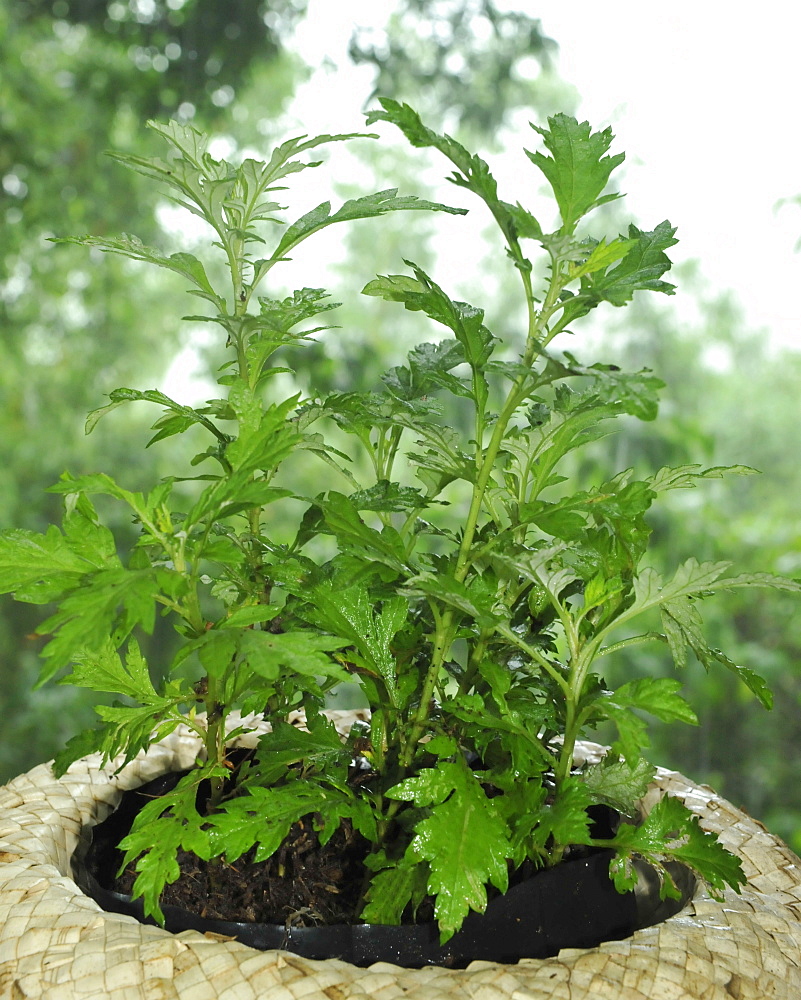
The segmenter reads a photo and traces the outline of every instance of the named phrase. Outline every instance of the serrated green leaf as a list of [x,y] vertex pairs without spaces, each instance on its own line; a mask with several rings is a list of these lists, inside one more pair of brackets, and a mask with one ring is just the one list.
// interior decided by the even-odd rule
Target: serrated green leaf
[[622,163],[625,157],[622,153],[611,157],[605,155],[613,138],[611,128],[593,134],[588,121],[580,124],[574,118],[561,113],[548,119],[549,129],[531,125],[542,137],[551,158],[539,152],[526,152],[532,162],[542,171],[552,188],[562,217],[563,231],[572,232],[577,222],[592,209],[620,195],[612,195],[602,198],[601,194],[608,182],[611,172]]
[[64,681],[91,690],[126,696],[145,704],[154,703],[159,697],[153,686],[147,665],[137,643],[132,640],[129,644],[124,665],[111,639],[106,638],[97,650],[84,650],[76,655],[72,672]]
[[591,803],[588,787],[578,778],[570,776],[561,783],[556,796],[545,808],[539,818],[537,837],[543,844],[547,842],[549,837],[553,837],[555,844],[585,844],[589,842],[590,820],[586,810]]
[[486,797],[478,780],[463,761],[451,762],[438,763],[442,783],[449,784],[454,793],[433,805],[429,816],[415,825],[415,836],[409,849],[414,856],[427,860],[431,868],[427,888],[435,897],[435,916],[439,924],[441,941],[445,942],[458,930],[470,909],[483,913],[487,903],[486,885],[489,881],[504,893],[508,886],[507,859],[513,854],[508,829],[491,799]]
[[690,648],[700,663],[708,670],[715,663],[721,664],[737,675],[756,696],[765,708],[769,710],[773,707],[773,695],[764,679],[748,668],[737,664],[719,650],[711,647],[703,634],[703,624],[700,612],[696,604],[689,597],[680,597],[663,603],[661,607],[662,624],[677,668],[681,669],[686,666],[686,649]]
[[[290,454],[300,438],[289,418],[297,403],[297,396],[293,396],[279,404],[262,409],[258,399],[249,387],[237,386],[232,389],[229,397],[239,422],[239,435],[226,447],[226,457],[235,472],[271,471],[277,467],[286,456]],[[232,491],[228,490],[227,494],[232,497]]]
[[714,835],[701,830],[697,817],[676,798],[664,797],[654,807],[641,825],[621,824],[615,837],[610,843],[617,855],[610,867],[610,873],[619,891],[632,888],[636,877],[631,865],[632,855],[638,855],[655,868],[660,878],[660,895],[679,898],[680,894],[664,865],[665,861],[676,860],[688,866],[718,894],[728,885],[738,893],[746,881],[740,860],[724,848]]
[[402,859],[395,867],[388,867],[374,873],[365,897],[366,903],[359,917],[366,923],[389,925],[399,925],[405,909],[416,897],[425,893],[428,871],[427,865],[419,863],[404,863]]
[[379,531],[366,524],[361,517],[357,508],[348,497],[335,491],[329,491],[325,498],[319,498],[314,502],[323,512],[325,526],[338,540],[341,547],[346,550],[350,549],[370,557],[402,573],[406,572],[406,550],[402,539],[397,530],[390,525],[386,525]]
[[380,607],[372,600],[366,588],[360,585],[338,588],[328,580],[309,590],[304,588],[297,594],[311,603],[297,610],[298,615],[312,624],[332,632],[350,641],[357,652],[350,654],[358,664],[382,679],[390,702],[396,704],[398,699],[396,658],[392,645],[395,636],[407,623],[408,603],[400,594],[381,602]]
[[655,767],[642,757],[631,765],[624,759],[615,760],[613,755],[608,755],[601,763],[584,768],[581,773],[581,778],[591,795],[594,801],[604,803],[615,809],[625,816],[633,817],[636,813],[638,802],[646,793],[655,773]]
[[698,725],[697,716],[684,698],[678,693],[682,686],[681,681],[673,678],[661,678],[643,677],[626,683],[616,690],[611,696],[610,700],[615,706],[645,711],[666,722],[677,721],[692,725]]
[[164,886],[177,880],[181,874],[176,858],[179,850],[190,851],[207,861],[212,855],[206,817],[201,816],[196,809],[197,787],[201,781],[213,775],[222,776],[219,765],[207,764],[198,767],[183,777],[172,791],[147,803],[137,815],[130,832],[120,843],[120,847],[125,853],[120,872],[136,859],[137,876],[132,891],[133,898],[142,897],[146,915],[152,916],[163,926],[164,915],[158,902]]
[[685,699],[678,694],[682,682],[672,678],[651,678],[645,677],[626,683],[615,691],[605,693],[594,702],[599,716],[611,719],[617,728],[619,737],[615,747],[622,755],[628,765],[632,767],[639,761],[641,748],[649,746],[646,725],[633,711],[644,711],[666,722],[679,721],[692,725],[698,725],[697,717]]
[[676,230],[668,221],[663,221],[651,232],[642,231],[632,224],[629,228],[628,240],[632,245],[625,257],[610,270],[599,269],[582,279],[582,294],[589,295],[597,301],[605,300],[616,306],[622,306],[631,300],[636,290],[653,290],[672,295],[676,286],[661,280],[661,276],[673,265],[664,251],[678,242],[674,237]]
[[271,731],[261,736],[259,741],[258,772],[260,784],[271,785],[283,777],[290,766],[302,763],[305,775],[313,768],[327,784],[340,784],[343,791],[347,790],[347,771],[353,755],[352,749],[346,746],[331,721],[320,716],[309,721],[308,731],[278,720],[273,723]]
[[72,581],[92,570],[93,564],[74,552],[58,528],[51,526],[44,534],[24,529],[10,529],[0,533],[0,587],[4,593],[13,592],[38,582],[45,576],[54,576],[66,582]]
[[407,310],[422,311],[432,319],[453,331],[464,352],[464,360],[475,369],[480,369],[485,365],[492,351],[492,346],[495,338],[483,324],[484,311],[466,303],[452,300],[419,266],[410,261],[405,261],[414,271],[415,279],[405,279],[401,276],[383,276],[369,283],[363,290],[363,294],[376,295],[389,300],[403,302]]
[[605,269],[628,254],[636,244],[636,240],[619,237],[607,243],[605,237],[599,242],[595,243],[586,259],[582,262],[569,266],[568,273],[571,279],[577,278],[601,269]]
[[340,814],[339,803],[348,799],[331,789],[325,789],[311,781],[294,781],[286,785],[267,788],[255,786],[246,794],[225,802],[222,809],[206,818],[211,851],[215,854],[224,855],[229,863],[234,862],[252,847],[256,846],[254,857],[255,862],[264,861],[275,852],[286,837],[292,824],[308,814]]
[[155,622],[155,601],[161,592],[159,574],[146,570],[110,569],[94,573],[60,602],[59,610],[39,626],[40,633],[54,635],[41,654],[45,661],[38,683],[40,685],[51,678],[84,648],[95,649],[101,637],[110,635],[117,626],[123,637],[128,635],[137,623],[150,635]]
[[422,509],[430,505],[430,501],[423,497],[418,489],[401,485],[384,479],[379,481],[375,486],[355,492],[349,495],[348,499],[358,511],[370,510],[375,511],[404,511]]
[[689,464],[676,467],[665,467],[661,469],[653,476],[648,478],[647,482],[652,490],[657,493],[672,489],[689,488],[695,488],[700,480],[716,478],[722,478],[727,475],[749,475],[758,474],[758,470],[745,466],[740,465],[715,467],[704,469],[699,464]]
[[335,213],[331,215],[331,204],[327,201],[322,203],[288,227],[270,259],[274,261],[285,259],[287,253],[310,235],[336,223],[376,217],[394,211],[418,210],[443,212],[460,215],[465,214],[466,210],[420,199],[414,196],[398,196],[397,189],[393,188],[346,201]]
[[129,234],[123,234],[114,239],[86,236],[79,238],[63,238],[56,241],[63,243],[74,243],[99,249],[105,252],[121,255],[132,259],[154,264],[160,267],[179,273],[193,284],[202,296],[210,301],[222,310],[225,300],[216,293],[207,276],[202,262],[192,255],[182,252],[166,256],[159,251],[142,243],[137,237]]
[[274,605],[257,604],[238,607],[224,618],[215,623],[215,629],[220,630],[243,628],[256,624],[268,622],[278,615],[281,610],[280,606]]
[[253,672],[271,681],[288,672],[309,676],[332,677],[342,681],[350,680],[349,674],[328,653],[348,645],[348,640],[333,636],[319,635],[309,632],[290,632],[275,634],[263,631],[247,630],[239,633],[237,645],[239,651]]
[[112,391],[109,395],[112,403],[90,412],[87,418],[85,430],[88,435],[102,416],[126,402],[133,401],[149,401],[165,407],[168,412],[153,425],[157,432],[148,442],[148,446],[169,436],[179,433],[196,423],[202,424],[219,438],[224,436],[205,415],[194,408],[180,404],[157,389],[141,391],[123,387]]
[[496,607],[496,599],[482,584],[481,578],[476,576],[472,577],[469,585],[457,580],[452,574],[445,572],[430,573],[424,572],[408,579],[404,587],[405,591],[412,594],[422,593],[427,594],[469,615],[481,628],[492,628],[504,615],[504,610]]

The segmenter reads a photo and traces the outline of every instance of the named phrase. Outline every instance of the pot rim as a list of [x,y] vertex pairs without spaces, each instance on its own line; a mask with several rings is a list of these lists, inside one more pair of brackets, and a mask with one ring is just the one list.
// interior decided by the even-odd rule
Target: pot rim
[[[104,910],[82,893],[70,875],[70,860],[84,826],[108,815],[124,792],[167,770],[190,766],[200,742],[181,727],[114,776],[114,764],[100,769],[98,753],[79,761],[60,779],[55,779],[49,765],[40,765],[0,789],[0,998],[26,996],[52,1000],[100,1000],[112,995],[129,1000],[191,996],[193,1000],[232,1000],[263,995],[290,1000],[326,1000],[332,996],[389,1000],[402,992],[407,1000],[432,1000],[440,996],[472,998],[485,987],[491,997],[536,994],[539,999],[591,1000],[610,993],[631,1000],[663,996],[728,995],[753,1000],[769,995],[790,1000],[801,996],[801,860],[765,827],[708,788],[661,767],[642,803],[646,812],[666,793],[682,799],[708,831],[717,833],[726,847],[741,858],[748,880],[740,896],[727,889],[721,902],[713,899],[700,884],[685,910],[661,923],[635,931],[631,938],[512,965],[476,962],[463,971],[433,966],[417,970],[384,964],[361,968],[334,960],[320,962],[277,951],[257,952],[240,943],[186,931],[177,935]],[[605,748],[585,742],[578,748],[585,763],[601,759]]]

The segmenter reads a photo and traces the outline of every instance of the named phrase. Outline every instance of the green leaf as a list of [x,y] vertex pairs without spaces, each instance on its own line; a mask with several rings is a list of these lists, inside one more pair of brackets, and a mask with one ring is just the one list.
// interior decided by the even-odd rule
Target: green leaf
[[639,761],[641,748],[649,746],[649,742],[645,725],[633,711],[644,711],[666,722],[679,721],[692,725],[698,725],[697,716],[683,697],[678,694],[682,682],[672,678],[655,678],[645,677],[626,683],[613,692],[606,692],[594,702],[599,715],[613,720],[619,734],[619,740],[615,745],[631,768]]
[[125,853],[120,872],[137,857],[136,868],[138,873],[132,892],[134,898],[143,897],[145,914],[152,916],[163,926],[164,915],[158,902],[164,886],[177,880],[181,874],[176,855],[179,850],[191,851],[206,861],[211,857],[210,836],[206,817],[200,816],[195,807],[198,784],[204,779],[214,775],[221,777],[225,770],[211,763],[196,768],[181,779],[173,790],[147,803],[138,814],[129,834],[119,844]]
[[454,607],[470,617],[482,628],[492,628],[505,614],[505,610],[497,607],[494,595],[489,594],[480,577],[472,576],[468,584],[460,582],[452,574],[440,571],[436,573],[420,573],[408,579],[404,587],[405,591],[412,594],[423,593]]
[[595,207],[620,196],[616,194],[600,197],[608,182],[611,172],[622,163],[625,157],[622,153],[611,157],[605,155],[613,139],[611,128],[593,134],[588,121],[580,124],[574,118],[561,113],[548,119],[549,129],[531,125],[543,138],[545,146],[552,155],[548,157],[539,152],[533,153],[526,151],[532,162],[542,171],[552,188],[562,217],[563,231],[571,233],[580,219]]
[[97,650],[84,650],[76,655],[72,672],[64,681],[86,689],[129,697],[144,704],[153,704],[164,701],[154,689],[146,662],[136,642],[131,640],[124,665],[112,641],[107,637]]
[[608,244],[604,237],[600,242],[588,241],[591,251],[583,262],[571,264],[568,269],[568,274],[572,280],[585,274],[590,274],[601,269],[605,269],[628,254],[636,244],[637,240],[618,237]]
[[407,780],[387,791],[391,798],[412,799],[418,804],[432,803],[430,815],[415,825],[415,836],[408,850],[413,856],[427,860],[431,868],[427,889],[436,897],[435,912],[443,942],[447,941],[459,928],[470,909],[483,913],[487,905],[486,883],[490,882],[505,893],[508,883],[507,859],[512,853],[508,830],[491,799],[487,798],[477,778],[460,759],[456,762],[440,761],[436,770],[426,769],[428,773]]
[[260,783],[270,785],[285,777],[287,769],[293,765],[302,763],[304,776],[313,768],[326,783],[340,785],[343,791],[347,789],[347,771],[354,752],[346,745],[330,720],[319,716],[309,721],[309,732],[279,720],[273,722],[271,731],[261,736],[259,741],[258,774]]
[[428,867],[424,864],[411,862],[402,858],[394,867],[384,868],[373,875],[366,896],[366,903],[359,918],[366,923],[400,926],[402,916],[407,906],[425,893],[428,874]]
[[660,896],[679,898],[680,893],[665,866],[666,861],[678,861],[688,866],[698,876],[707,882],[715,895],[721,894],[726,885],[738,892],[746,880],[740,860],[721,845],[715,836],[702,830],[697,817],[676,798],[666,797],[658,802],[641,825],[621,824],[615,837],[610,843],[617,855],[610,866],[610,873],[619,891],[632,889],[637,879],[632,863],[633,855],[640,856],[655,868],[660,878]]
[[731,566],[731,562],[712,562],[700,563],[692,557],[679,567],[671,580],[666,583],[654,569],[644,569],[635,580],[635,603],[616,619],[619,624],[649,609],[680,598],[698,596],[724,589],[737,589],[747,587],[766,587],[797,593],[801,592],[801,582],[767,573],[745,573],[732,578],[721,578],[722,574]]
[[57,611],[38,627],[41,634],[53,634],[54,638],[47,644],[41,654],[45,662],[38,682],[39,686],[52,677],[84,648],[95,649],[101,637],[111,634],[116,627],[124,638],[138,623],[148,634],[152,633],[155,620],[155,600],[161,593],[159,574],[148,570],[111,569],[94,573],[62,600]]
[[370,510],[375,511],[404,511],[422,509],[429,506],[431,502],[421,495],[420,490],[383,479],[372,487],[355,492],[349,495],[348,499],[358,511]]
[[15,592],[49,578],[59,580],[59,589],[71,584],[95,568],[94,563],[81,554],[75,552],[69,542],[56,526],[52,526],[43,534],[23,529],[10,529],[0,533],[0,588],[4,593]]
[[540,813],[536,837],[544,846],[551,836],[556,844],[589,844],[589,817],[586,810],[591,803],[588,788],[581,779],[569,775],[562,783],[555,799]]
[[635,761],[630,765],[625,759],[615,759],[613,755],[608,754],[600,763],[583,769],[580,775],[594,801],[604,803],[617,810],[625,816],[634,817],[637,811],[638,802],[646,793],[655,773],[655,767],[643,758]]
[[234,862],[255,845],[254,861],[262,862],[274,854],[288,834],[293,823],[307,815],[317,813],[322,817],[342,815],[341,805],[346,805],[347,797],[330,789],[323,788],[313,781],[293,781],[286,785],[268,788],[253,786],[248,793],[225,802],[221,810],[206,818],[210,843],[213,853],[223,855],[229,863]]
[[290,632],[275,634],[263,631],[245,630],[239,634],[238,649],[252,671],[271,681],[290,672],[308,676],[332,677],[342,681],[350,681],[350,675],[328,654],[333,650],[340,649],[348,644],[347,640],[333,636],[319,635],[309,632]]
[[[301,438],[291,422],[290,417],[297,404],[297,396],[293,396],[279,404],[262,409],[260,402],[250,387],[236,386],[231,389],[229,398],[239,421],[239,435],[226,449],[226,457],[235,471],[250,473],[256,471],[272,471],[290,454]],[[225,490],[226,495],[233,496],[233,491]]]
[[[271,333],[286,335],[299,323],[319,314],[339,307],[341,303],[326,301],[330,295],[325,289],[304,287],[293,292],[292,296],[279,301],[262,297],[258,299],[260,307],[260,320]],[[290,340],[294,340],[305,334],[296,334]],[[259,261],[254,265],[258,270]]]
[[631,300],[635,291],[640,290],[660,291],[666,294],[673,294],[675,286],[661,280],[661,276],[673,265],[664,251],[678,242],[674,237],[676,230],[668,221],[663,221],[651,232],[642,231],[632,224],[629,228],[628,240],[632,245],[625,257],[610,270],[600,269],[582,278],[581,294],[588,295],[595,301],[605,300],[616,306],[622,306]]
[[158,390],[141,391],[128,388],[118,388],[110,393],[111,404],[101,407],[90,412],[87,418],[85,429],[87,434],[92,431],[102,416],[126,402],[133,401],[146,401],[156,403],[165,407],[168,412],[153,425],[159,431],[148,441],[148,446],[167,437],[181,432],[194,424],[198,423],[206,427],[219,439],[224,439],[224,436],[204,414],[192,408],[178,403]]
[[727,475],[749,475],[758,474],[758,470],[745,466],[740,465],[715,467],[704,469],[698,464],[691,464],[675,467],[664,467],[646,481],[654,492],[658,493],[672,489],[689,488],[695,488],[700,480],[716,478],[722,478]]
[[391,525],[386,525],[379,531],[367,525],[360,516],[356,506],[346,495],[330,490],[325,498],[317,498],[314,502],[323,512],[325,526],[338,540],[342,549],[350,549],[385,564],[398,572],[403,573],[407,571],[405,546],[399,533]]
[[414,270],[415,279],[399,276],[382,276],[369,283],[363,290],[363,294],[378,296],[387,300],[403,302],[407,310],[422,311],[432,319],[453,331],[464,352],[464,360],[475,369],[482,368],[490,356],[495,338],[483,324],[484,311],[466,303],[452,300],[419,266],[407,260],[406,264]]
[[497,185],[489,170],[487,163],[476,155],[470,153],[459,143],[449,136],[438,134],[424,125],[419,115],[409,106],[390,99],[379,98],[383,111],[373,110],[367,116],[367,125],[377,121],[387,121],[397,126],[403,133],[412,146],[420,148],[430,147],[438,150],[454,163],[460,172],[448,179],[459,186],[465,187],[477,194],[489,203],[498,203],[497,194]]
[[661,607],[662,623],[676,666],[680,669],[686,667],[686,650],[688,646],[702,665],[708,670],[715,663],[719,663],[737,675],[740,679],[757,697],[763,706],[769,710],[773,707],[773,696],[768,685],[760,675],[746,667],[738,665],[718,649],[710,647],[702,631],[703,624],[701,615],[695,603],[689,597],[680,597],[673,600],[664,602]]
[[237,608],[224,618],[215,623],[215,629],[223,630],[248,627],[255,624],[262,624],[270,621],[280,613],[281,609],[278,605],[255,604],[257,605],[245,605]]
[[191,254],[182,252],[165,256],[159,251],[144,244],[135,236],[128,234],[124,234],[114,239],[86,236],[79,238],[60,238],[54,242],[71,243],[97,248],[105,252],[114,253],[133,259],[154,264],[180,274],[196,286],[196,293],[213,303],[222,312],[224,308],[224,299],[216,293],[207,276],[203,264]]
[[342,588],[327,580],[310,589],[298,589],[296,594],[311,603],[298,609],[297,614],[310,623],[349,640],[358,652],[349,654],[360,665],[383,680],[390,702],[396,705],[398,699],[396,658],[392,645],[395,635],[406,626],[408,615],[408,603],[399,595],[383,601],[377,606],[364,586],[358,585]]
[[459,215],[466,214],[466,210],[420,199],[414,196],[398,196],[397,189],[393,188],[347,201],[332,216],[330,201],[323,202],[287,228],[270,259],[274,262],[285,258],[286,253],[312,234],[335,223],[376,217],[392,211],[417,210],[438,211]]

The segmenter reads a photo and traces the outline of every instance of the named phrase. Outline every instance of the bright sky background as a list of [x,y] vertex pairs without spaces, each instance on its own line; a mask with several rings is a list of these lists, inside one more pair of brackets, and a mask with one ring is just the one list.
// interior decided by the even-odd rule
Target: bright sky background
[[[748,328],[769,330],[774,343],[801,348],[801,255],[794,250],[801,233],[801,207],[791,204],[778,209],[777,202],[801,193],[801,81],[800,74],[801,4],[778,0],[764,0],[756,7],[740,7],[715,0],[675,0],[667,5],[639,0],[537,0],[499,0],[498,7],[523,10],[541,19],[544,31],[558,43],[557,69],[561,78],[575,86],[582,98],[577,114],[597,128],[611,125],[617,138],[612,151],[627,150],[625,185],[627,209],[646,229],[669,217],[682,241],[670,254],[676,262],[698,258],[710,294],[734,289],[745,311]],[[344,53],[354,25],[381,25],[396,4],[391,0],[311,0],[296,44],[311,66],[321,66],[327,57],[343,69],[341,73],[322,72],[303,88],[292,110],[307,130],[353,129],[370,79],[369,70],[354,71]],[[330,95],[325,108],[320,109],[320,92]]]

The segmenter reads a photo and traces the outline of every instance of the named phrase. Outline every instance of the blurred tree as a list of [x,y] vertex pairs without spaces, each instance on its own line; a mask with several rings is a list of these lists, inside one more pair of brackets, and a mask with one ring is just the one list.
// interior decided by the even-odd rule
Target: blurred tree
[[197,112],[205,122],[230,105],[255,60],[271,62],[284,52],[282,42],[305,12],[305,0],[167,0],[13,0],[7,5],[13,18],[24,31],[37,23],[63,36],[77,32],[79,40],[89,36],[101,40],[106,58],[75,62],[70,68],[76,87],[114,96],[112,104],[129,107],[138,121],[167,114],[190,118]]
[[357,30],[351,39],[350,55],[356,65],[368,63],[376,68],[373,95],[384,94],[413,103],[437,128],[443,124],[491,136],[500,128],[511,109],[532,104],[532,79],[536,71],[549,68],[557,44],[543,33],[540,21],[521,11],[500,11],[492,0],[408,0],[394,13],[383,31]]

